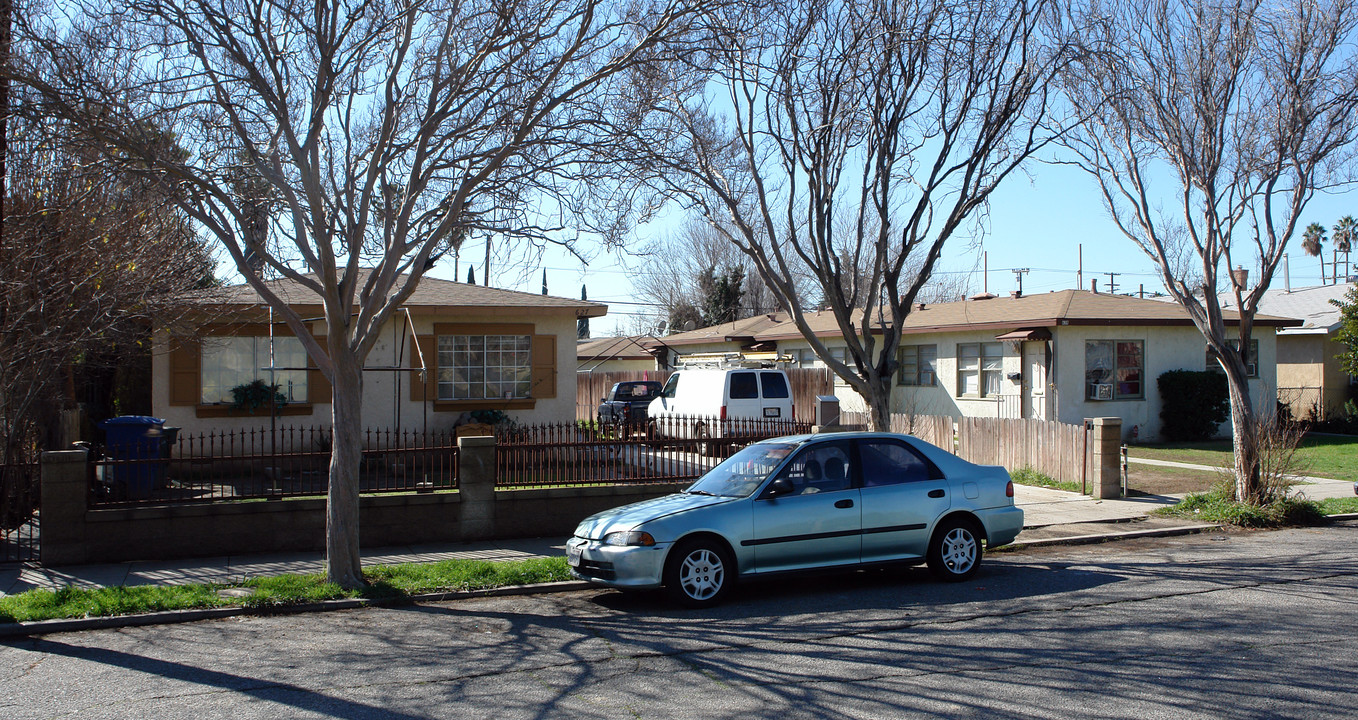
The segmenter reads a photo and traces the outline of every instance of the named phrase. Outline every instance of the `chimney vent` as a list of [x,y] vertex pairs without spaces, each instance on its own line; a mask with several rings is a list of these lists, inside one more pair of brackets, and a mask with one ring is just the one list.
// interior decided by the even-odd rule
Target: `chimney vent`
[[1237,269],[1232,271],[1232,278],[1234,283],[1238,286],[1243,288],[1248,286],[1248,277],[1249,271],[1242,266],[1238,266]]
[[1091,279],[1090,289],[1093,294],[1098,294],[1098,289],[1097,285],[1098,285],[1097,279]]

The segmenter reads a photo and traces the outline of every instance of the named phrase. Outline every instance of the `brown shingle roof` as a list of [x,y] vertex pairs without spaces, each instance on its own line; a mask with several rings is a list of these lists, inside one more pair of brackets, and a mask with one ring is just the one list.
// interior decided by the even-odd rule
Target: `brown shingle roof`
[[[508,308],[553,308],[574,310],[577,317],[599,317],[607,314],[607,304],[467,284],[425,276],[420,280],[417,288],[404,305],[409,308],[446,309],[499,307]],[[263,304],[260,295],[248,283],[214,289],[198,297],[195,301],[207,305],[253,307]],[[267,282],[275,293],[290,304],[302,306],[320,306],[319,298],[312,292],[291,279],[280,279]]]
[[[1192,325],[1187,312],[1176,303],[1078,290],[1065,290],[1042,294],[926,305],[923,309],[912,309],[905,319],[904,330],[906,334],[942,331],[979,330],[1008,330],[1031,327],[1051,327],[1059,325],[1144,325],[1163,326]],[[835,336],[841,332],[831,311],[807,314],[808,323],[817,336]],[[762,329],[755,338],[759,341],[796,339],[803,336],[791,320]],[[1298,324],[1293,319],[1257,314],[1254,325],[1283,327]],[[1239,317],[1234,311],[1223,311],[1227,321],[1233,322]]]
[[785,311],[758,315],[714,326],[668,335],[658,340],[652,339],[651,345],[659,345],[662,341],[666,345],[688,345],[727,341],[730,340],[747,341],[759,336],[768,329],[789,321],[790,316]]

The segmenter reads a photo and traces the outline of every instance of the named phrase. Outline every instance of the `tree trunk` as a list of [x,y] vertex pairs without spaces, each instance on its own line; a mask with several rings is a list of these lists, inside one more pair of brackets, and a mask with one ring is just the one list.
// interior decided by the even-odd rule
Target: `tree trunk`
[[340,357],[340,353],[331,352],[334,363],[334,376],[332,380],[333,436],[327,503],[326,564],[327,580],[347,589],[362,587],[365,583],[361,569],[361,556],[359,548],[359,477],[362,458],[362,419],[361,412],[363,385],[361,371],[352,357]]
[[869,407],[869,431],[887,432],[891,429],[890,414],[890,407],[891,385],[889,378],[884,379],[880,377],[867,377],[866,382],[867,391],[865,398]]
[[1243,367],[1237,372],[1227,371],[1231,416],[1236,500],[1255,505],[1261,503],[1260,471],[1256,431],[1257,427],[1255,412],[1249,392],[1248,382]]

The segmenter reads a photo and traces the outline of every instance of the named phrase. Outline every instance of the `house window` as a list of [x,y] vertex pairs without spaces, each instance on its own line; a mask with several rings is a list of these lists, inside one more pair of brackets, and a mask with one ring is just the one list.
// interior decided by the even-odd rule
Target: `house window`
[[[1255,339],[1250,339],[1248,357],[1243,358],[1246,369],[1247,378],[1259,378],[1258,365],[1259,341]],[[1215,354],[1209,346],[1206,350],[1206,366],[1208,370],[1224,372]],[[1238,351],[1240,346],[1239,340],[1229,340],[1231,347]]]
[[439,335],[437,341],[437,400],[488,399],[522,399],[530,397],[532,384],[531,335]]
[[912,345],[902,346],[898,351],[898,361],[900,365],[897,376],[898,385],[909,386],[936,386],[935,364],[937,357],[937,345],[930,345]]
[[960,344],[957,347],[957,387],[959,396],[983,397],[996,396],[1000,393],[1002,369],[1003,347],[1000,342]]
[[[270,338],[254,336],[215,336],[202,339],[200,375],[200,401],[205,404],[234,403],[231,389],[258,380],[279,385],[279,390],[290,404],[307,402],[307,374],[308,358],[300,339],[291,336],[273,337],[272,342],[272,364],[270,360]],[[298,369],[274,370],[271,375],[269,367]]]
[[1138,399],[1144,398],[1144,343],[1139,340],[1100,340],[1086,342],[1086,400],[1109,400]]

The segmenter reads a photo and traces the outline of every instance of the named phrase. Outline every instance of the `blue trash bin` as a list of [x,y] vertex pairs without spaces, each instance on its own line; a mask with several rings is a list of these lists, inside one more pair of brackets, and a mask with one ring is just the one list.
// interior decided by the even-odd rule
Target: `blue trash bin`
[[99,424],[106,430],[106,444],[108,456],[113,460],[124,461],[147,461],[115,464],[111,470],[114,483],[123,487],[129,500],[148,499],[155,487],[162,485],[165,472],[165,464],[158,461],[165,457],[163,434],[164,420],[147,416],[122,416],[109,419]]

